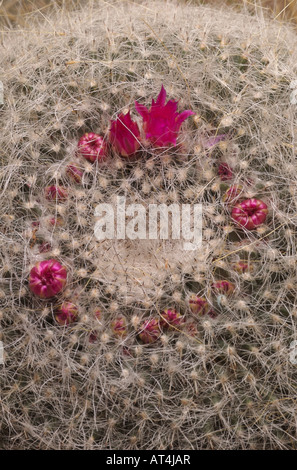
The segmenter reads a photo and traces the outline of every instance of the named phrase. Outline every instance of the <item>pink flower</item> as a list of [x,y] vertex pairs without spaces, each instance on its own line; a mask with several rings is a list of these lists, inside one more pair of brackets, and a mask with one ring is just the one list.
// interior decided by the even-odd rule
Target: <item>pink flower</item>
[[78,145],[79,153],[87,160],[93,163],[97,160],[100,162],[106,158],[107,146],[102,136],[92,132],[83,135],[79,140]]
[[44,298],[49,298],[54,296],[61,292],[64,287],[66,283],[67,277],[67,273],[66,268],[54,259],[38,262],[31,270],[29,277],[29,285],[30,289],[33,293],[39,297]]
[[161,315],[160,326],[165,329],[168,328],[174,329],[174,327],[179,327],[183,325],[184,321],[184,320],[180,314],[176,310],[172,309],[165,309],[165,310],[161,312]]
[[51,201],[63,201],[67,199],[67,191],[65,187],[53,185],[45,188],[45,198]]
[[206,314],[209,310],[209,305],[207,301],[204,297],[200,297],[195,295],[192,295],[189,301],[189,305],[192,312],[192,313],[197,314],[202,316]]
[[162,85],[161,90],[157,98],[156,102],[152,98],[152,104],[150,110],[149,110],[144,106],[135,101],[135,105],[136,111],[143,117],[143,128],[147,139],[156,146],[162,147],[172,145],[176,146],[176,141],[181,124],[191,115],[196,114],[192,111],[186,110],[181,113],[177,113],[177,102],[173,100],[169,100],[165,106],[166,94],[164,86]]
[[77,320],[78,314],[78,307],[74,304],[70,302],[66,301],[65,300],[55,311],[55,318],[56,320],[59,324],[64,326],[73,323]]
[[126,114],[120,113],[116,120],[111,121],[111,125],[110,130],[109,139],[111,143],[114,148],[121,156],[125,157],[129,156],[133,154],[139,149],[140,145],[139,139],[140,133],[138,126],[136,122],[132,121],[130,111]]
[[253,199],[247,199],[235,205],[232,211],[231,216],[234,221],[241,226],[249,230],[255,229],[258,226],[265,222],[267,216],[268,210],[267,205],[262,201],[257,199],[251,198]]
[[160,336],[160,328],[159,319],[155,318],[147,320],[143,323],[143,324],[139,333],[139,338],[145,343],[152,343],[156,341],[157,341]]

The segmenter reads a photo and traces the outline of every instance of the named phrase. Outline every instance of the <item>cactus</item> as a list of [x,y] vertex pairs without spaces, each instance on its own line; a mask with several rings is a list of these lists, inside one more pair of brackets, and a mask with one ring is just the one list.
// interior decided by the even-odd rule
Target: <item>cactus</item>
[[[296,127],[297,109],[290,86],[296,78],[296,34],[289,26],[243,11],[169,2],[167,7],[157,1],[113,5],[98,1],[96,5],[63,15],[48,14],[45,22],[34,16],[29,30],[6,29],[2,36],[1,72],[5,98],[0,110],[1,203],[0,338],[4,345],[5,361],[0,366],[0,446],[5,449],[296,449],[296,365],[290,361],[290,345],[296,338],[297,305],[296,292]],[[113,203],[124,195],[128,204],[203,204],[203,248],[184,254],[177,240],[97,240],[93,233],[96,222],[95,207],[100,203]],[[162,87],[181,113],[187,112],[185,123],[177,120],[175,134],[164,140],[154,134],[147,112]],[[63,284],[42,297],[30,281],[30,274],[51,259],[64,269]],[[266,210],[254,223],[236,223],[234,212],[245,201],[254,201]],[[56,321],[62,306],[67,307],[75,321]],[[136,131],[133,138],[118,139],[124,127]],[[168,312],[177,312],[173,326],[168,327]],[[192,305],[203,300],[203,312]]]

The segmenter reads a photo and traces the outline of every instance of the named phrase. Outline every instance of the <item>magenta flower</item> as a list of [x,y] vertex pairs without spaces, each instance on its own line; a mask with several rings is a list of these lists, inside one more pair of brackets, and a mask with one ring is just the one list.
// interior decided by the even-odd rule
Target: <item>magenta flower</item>
[[176,141],[181,124],[191,115],[196,114],[190,110],[186,110],[181,113],[177,113],[177,102],[173,100],[169,100],[165,106],[166,94],[164,86],[162,85],[161,90],[157,98],[156,102],[152,98],[152,104],[150,110],[149,110],[144,106],[135,101],[135,107],[137,111],[143,118],[143,128],[145,132],[146,139],[156,146],[164,147],[165,146],[176,145]]
[[135,153],[139,149],[140,145],[139,139],[140,133],[137,123],[131,120],[130,111],[126,114],[120,113],[116,120],[111,121],[110,133],[109,134],[109,139],[112,145],[117,152],[123,157],[127,157]]
[[49,259],[38,263],[32,268],[29,277],[29,285],[30,289],[33,293],[39,297],[44,298],[49,298],[54,296],[61,292],[64,287],[66,283],[67,277],[67,269],[54,259]]
[[236,204],[232,210],[231,216],[234,221],[241,226],[249,230],[254,229],[260,225],[265,222],[267,216],[268,210],[267,205],[262,201],[257,199],[251,198],[253,199],[247,199],[241,202]]
[[106,143],[103,137],[98,134],[91,132],[85,134],[79,139],[78,146],[79,154],[83,156],[87,160],[93,163],[97,160],[99,162],[103,161],[106,157],[107,147]]
[[70,302],[66,301],[65,300],[55,311],[55,318],[58,323],[63,326],[73,323],[77,320],[78,314],[78,307],[74,304]]

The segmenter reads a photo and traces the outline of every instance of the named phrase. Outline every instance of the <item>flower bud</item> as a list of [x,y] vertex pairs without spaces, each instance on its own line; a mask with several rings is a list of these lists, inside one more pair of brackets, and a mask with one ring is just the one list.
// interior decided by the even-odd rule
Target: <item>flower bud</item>
[[251,265],[248,261],[242,260],[240,260],[233,264],[233,268],[236,269],[234,270],[241,274],[248,272],[252,272],[254,269],[253,265]]
[[62,291],[66,284],[67,277],[67,273],[66,268],[54,259],[49,259],[51,260],[42,261],[36,264],[32,269],[29,276],[29,285],[30,289],[33,293],[39,297],[44,298],[49,298],[55,296]]
[[139,338],[145,343],[152,343],[159,339],[160,335],[160,326],[159,321],[156,317],[151,319],[147,320],[142,324],[139,334]]
[[55,318],[57,322],[61,325],[68,325],[75,322],[77,320],[78,314],[78,307],[74,304],[70,302],[66,301],[65,300],[55,311]]
[[222,199],[224,203],[231,204],[238,200],[241,195],[243,190],[242,186],[238,185],[233,185],[229,187],[229,188],[224,194]]
[[211,287],[217,294],[223,294],[228,295],[232,294],[235,289],[235,285],[229,281],[227,280],[220,280],[222,281],[217,281],[213,283]]
[[268,210],[267,205],[262,201],[257,199],[251,198],[253,199],[247,199],[241,202],[236,204],[232,211],[231,216],[234,221],[239,225],[249,230],[254,229],[260,225],[265,222],[267,216]]
[[71,164],[67,166],[66,171],[67,176],[71,179],[76,183],[81,183],[83,173],[75,164]]
[[45,188],[45,196],[47,200],[52,201],[64,201],[66,200],[68,195],[67,192],[66,188],[65,188],[61,186],[53,185]]
[[233,178],[233,172],[230,166],[226,163],[221,163],[219,166],[218,171],[221,181],[227,181]]
[[91,331],[91,333],[89,335],[89,342],[93,344],[93,343],[97,342],[98,338],[98,336],[96,332],[95,331]]
[[160,327],[164,329],[168,328],[172,329],[180,327],[183,325],[184,321],[183,317],[176,310],[172,309],[165,309],[165,310],[161,312]]
[[112,321],[111,326],[112,332],[113,332],[115,336],[123,338],[127,336],[127,323],[125,317],[120,316],[122,317],[117,317],[116,319]]
[[79,140],[78,145],[78,150],[79,154],[83,156],[87,160],[93,163],[97,160],[99,162],[103,161],[106,157],[107,149],[107,145],[102,136],[99,135],[92,132],[84,134]]
[[192,313],[197,314],[201,316],[205,315],[208,311],[210,307],[207,301],[204,297],[200,297],[195,295],[192,295],[189,301],[189,305],[192,312]]

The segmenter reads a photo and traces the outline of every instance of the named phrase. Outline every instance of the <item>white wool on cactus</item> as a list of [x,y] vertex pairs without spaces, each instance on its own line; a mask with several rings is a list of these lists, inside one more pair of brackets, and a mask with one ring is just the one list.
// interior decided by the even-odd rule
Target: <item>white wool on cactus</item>
[[[296,32],[287,25],[244,11],[153,0],[125,3],[87,2],[83,8],[63,14],[32,15],[28,29],[4,29],[1,35],[1,76],[4,102],[0,107],[0,156],[1,160],[0,315],[0,447],[9,449],[296,449],[296,387],[297,255],[296,248],[297,196],[296,181],[297,90]],[[157,205],[172,209],[165,223],[182,218],[182,207],[197,204],[202,208],[202,246],[186,251],[184,242],[168,229],[168,236],[149,239],[150,219],[143,216]],[[105,207],[109,216],[104,219],[112,234],[104,240],[101,223]],[[131,226],[133,205],[138,205],[139,217]],[[125,214],[117,208],[125,201]]]

